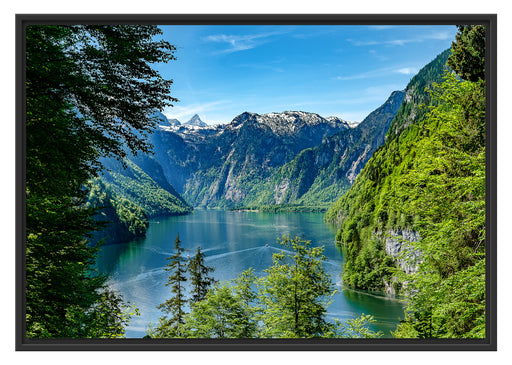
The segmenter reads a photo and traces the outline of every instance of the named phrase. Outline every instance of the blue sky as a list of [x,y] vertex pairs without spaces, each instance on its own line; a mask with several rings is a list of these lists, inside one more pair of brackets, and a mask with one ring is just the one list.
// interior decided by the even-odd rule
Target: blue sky
[[385,101],[392,91],[404,89],[411,78],[425,65],[450,46],[457,31],[456,26],[316,26],[228,26],[224,25],[198,26],[162,26],[164,38],[177,47],[176,60],[157,67],[164,77],[173,79],[172,95],[180,100],[164,112],[165,116],[185,122],[197,113],[208,124],[226,123],[245,111],[261,114],[291,110],[298,110],[317,113],[325,117],[333,115],[351,121],[360,121]]

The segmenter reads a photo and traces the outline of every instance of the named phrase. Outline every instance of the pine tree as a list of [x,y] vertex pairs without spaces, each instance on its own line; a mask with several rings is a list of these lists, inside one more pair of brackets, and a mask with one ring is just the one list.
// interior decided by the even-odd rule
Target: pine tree
[[206,296],[209,289],[215,282],[214,278],[208,276],[209,273],[214,271],[214,267],[209,267],[205,265],[205,255],[198,246],[195,256],[189,261],[188,268],[190,274],[190,278],[193,289],[192,290],[192,298],[189,300],[193,303],[203,300]]
[[486,30],[484,25],[462,25],[458,27],[458,32],[456,36],[456,41],[452,43],[452,53],[448,60],[448,64],[459,76],[465,80],[474,82],[485,79],[485,36]]
[[163,337],[171,335],[171,337],[182,336],[182,325],[184,324],[185,306],[188,301],[185,296],[185,289],[184,284],[187,280],[186,276],[187,268],[186,258],[182,256],[186,250],[181,247],[181,242],[178,234],[175,240],[175,253],[166,259],[171,262],[164,267],[164,270],[170,272],[169,280],[165,285],[171,287],[172,297],[161,304],[157,308],[162,310],[166,313],[171,315],[170,318],[162,318],[157,330],[153,335],[156,337]]

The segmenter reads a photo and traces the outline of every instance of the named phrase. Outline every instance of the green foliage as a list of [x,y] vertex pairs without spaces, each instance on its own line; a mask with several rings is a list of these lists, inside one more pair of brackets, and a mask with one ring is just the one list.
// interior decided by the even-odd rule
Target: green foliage
[[178,215],[191,213],[192,208],[181,199],[176,192],[176,195],[163,188],[138,166],[130,160],[124,160],[125,169],[118,166],[118,168],[104,171],[102,177],[108,183],[113,191],[119,196],[141,207],[149,218],[160,216]]
[[186,317],[186,325],[187,337],[200,338],[251,338],[258,337],[258,307],[253,305],[256,299],[256,295],[251,287],[256,280],[252,268],[240,274],[235,280],[218,285],[211,289],[203,300],[191,304],[191,311]]
[[335,321],[334,330],[326,337],[337,338],[365,338],[365,339],[382,337],[383,333],[380,331],[375,332],[368,327],[376,321],[373,316],[369,315],[365,315],[364,312],[360,317],[356,318],[350,319],[344,322],[337,320]]
[[282,253],[273,255],[273,266],[266,270],[267,275],[259,282],[260,290],[259,300],[262,306],[262,313],[261,320],[263,324],[262,337],[306,338],[313,337],[320,337],[329,330],[331,326],[325,319],[326,308],[331,297],[335,292],[330,277],[325,271],[322,264],[325,259],[322,247],[311,247],[311,242],[297,237],[291,240],[289,236],[284,236],[279,243],[292,252],[290,254]]
[[[468,338],[485,336],[485,296],[484,246],[485,238],[485,99],[483,82],[467,82],[458,80],[455,75],[446,73],[444,84],[434,84],[429,92],[432,102],[426,110],[423,119],[410,126],[395,138],[390,140],[374,154],[352,188],[325,216],[330,220],[341,220],[341,228],[336,238],[347,247],[344,281],[349,285],[369,289],[381,289],[393,277],[405,284],[403,293],[409,296],[406,317],[395,333],[396,337],[433,337]],[[417,272],[407,275],[401,270],[393,268],[393,262],[382,250],[388,231],[402,229],[417,232],[421,240],[407,243],[421,257],[415,264]]]
[[103,182],[99,177],[91,181],[86,205],[96,209],[97,213],[94,217],[97,222],[104,224],[104,228],[93,233],[93,241],[99,241],[105,238],[105,243],[125,242],[136,237],[144,237],[149,223],[147,217],[143,209],[126,199],[118,197],[112,190],[109,185]]
[[185,296],[185,289],[184,284],[187,280],[186,274],[187,270],[186,258],[182,256],[185,250],[180,246],[181,242],[178,235],[175,240],[174,248],[176,253],[167,258],[169,262],[164,268],[164,270],[170,272],[166,286],[170,286],[173,296],[157,307],[166,313],[171,315],[170,319],[167,316],[160,319],[160,324],[151,335],[153,337],[165,337],[171,334],[178,337],[183,336],[184,332],[183,326],[185,322],[185,306],[188,301]]
[[452,43],[452,54],[448,60],[448,65],[461,77],[465,80],[475,82],[485,79],[485,38],[486,28],[482,25],[459,25],[456,37],[456,41]]
[[214,271],[214,268],[205,265],[205,255],[198,246],[196,253],[193,258],[191,258],[188,264],[188,270],[190,275],[190,279],[192,286],[192,294],[191,303],[195,303],[204,299],[211,285],[215,283],[213,277],[208,276],[209,273]]
[[143,134],[154,126],[153,120],[147,116],[155,109],[161,110],[173,100],[169,95],[170,81],[163,80],[158,73],[150,68],[150,63],[165,62],[172,59],[173,47],[166,42],[154,42],[152,38],[161,31],[155,26],[72,26],[26,25],[26,73],[25,94],[26,116],[26,275],[26,335],[33,338],[46,337],[116,337],[122,334],[121,328],[129,317],[124,312],[119,296],[108,291],[105,277],[92,271],[97,248],[88,244],[90,232],[101,227],[91,218],[96,212],[85,204],[87,195],[86,186],[88,180],[95,177],[101,165],[98,160],[101,155],[125,156],[124,146],[133,151],[148,149]]
[[[394,264],[392,259],[388,256],[382,248],[382,244],[374,242],[366,245],[361,245],[357,238],[353,239],[349,245],[348,251],[354,257],[347,261],[343,273],[343,282],[350,287],[361,288],[365,288],[368,290],[382,290],[384,279],[388,283],[392,277]],[[357,235],[357,231],[354,231],[354,235]],[[358,254],[354,256],[355,251]]]
[[[422,253],[423,260],[419,265],[419,272],[411,277],[410,291],[416,293],[411,296],[407,310],[411,315],[407,318],[420,337],[428,336],[458,338],[485,337],[485,142],[485,100],[483,83],[459,82],[452,76],[448,76],[446,82],[433,91],[434,97],[440,100],[439,105],[431,109],[428,118],[429,124],[423,127],[429,136],[418,143],[419,153],[436,157],[417,161],[414,170],[397,180],[402,186],[397,195],[402,196],[407,189],[415,205],[404,204],[406,212],[415,209],[422,209],[416,225],[423,238],[416,246]],[[408,328],[405,323],[394,335],[402,337],[409,334],[401,328]],[[428,332],[424,331],[427,323]]]

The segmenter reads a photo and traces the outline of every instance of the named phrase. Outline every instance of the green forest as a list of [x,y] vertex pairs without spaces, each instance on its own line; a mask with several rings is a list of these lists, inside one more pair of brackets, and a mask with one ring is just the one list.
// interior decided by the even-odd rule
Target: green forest
[[[132,157],[152,152],[148,137],[157,123],[154,110],[160,111],[178,101],[171,92],[172,80],[165,80],[152,66],[173,61],[176,47],[158,37],[163,31],[153,25],[30,25],[26,27],[26,172],[25,181],[26,231],[25,240],[26,294],[25,321],[27,338],[123,338],[130,319],[139,314],[135,304],[128,303],[107,285],[108,277],[93,270],[98,250],[104,244],[145,236],[151,217],[188,214],[194,209],[170,186],[149,176],[148,171],[157,169],[150,158],[135,164]],[[384,144],[377,149],[349,188],[347,182],[325,191],[320,189],[296,204],[272,205],[258,202],[235,209],[268,212],[325,211],[325,221],[337,224],[336,242],[344,251],[343,284],[350,288],[399,294],[407,300],[403,319],[392,334],[396,338],[486,338],[486,241],[486,162],[485,26],[460,26],[451,49],[446,50],[409,81],[404,100],[389,127]],[[377,338],[383,335],[370,329],[375,320],[369,313],[343,322],[326,320],[327,307],[337,290],[323,267],[323,248],[313,246],[307,238],[284,236],[278,239],[284,251],[273,255],[273,263],[260,278],[250,269],[231,281],[217,282],[200,248],[189,261],[177,235],[165,269],[168,274],[169,299],[157,306],[163,312],[158,323],[148,324],[147,338]],[[301,181],[307,181],[307,157],[313,150],[308,148],[280,172],[301,175]],[[325,203],[346,190],[339,200],[330,206]],[[194,288],[189,294],[184,290],[187,280]]]
[[[347,249],[343,278],[345,285],[372,290],[383,290],[386,285],[394,285],[395,289],[408,297],[406,318],[393,335],[397,337],[414,338],[436,337],[461,338],[485,337],[485,86],[483,62],[485,28],[480,26],[460,28],[447,63],[456,74],[445,69],[442,80],[427,85],[425,80],[414,78],[410,83],[419,88],[427,87],[416,103],[403,104],[390,128],[386,142],[371,158],[351,188],[326,214],[326,219],[341,225],[335,239]],[[405,247],[397,258],[414,269],[411,275],[397,268],[393,259],[385,250],[386,244],[393,238],[399,238]],[[404,234],[393,237],[394,232],[415,232],[416,239],[407,239]],[[430,65],[427,75],[436,69],[439,59]],[[420,108],[414,120],[410,118],[413,108]]]

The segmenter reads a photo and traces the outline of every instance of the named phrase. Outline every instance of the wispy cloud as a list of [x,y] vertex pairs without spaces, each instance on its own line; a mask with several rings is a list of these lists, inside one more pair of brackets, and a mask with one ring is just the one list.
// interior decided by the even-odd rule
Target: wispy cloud
[[349,42],[356,46],[370,46],[385,45],[398,46],[402,46],[408,43],[417,42],[420,40],[418,39],[397,39],[381,41],[374,40],[368,41],[355,40],[351,39],[347,39]]
[[203,38],[205,41],[219,43],[223,43],[229,47],[218,52],[219,53],[230,53],[252,49],[270,41],[272,36],[284,34],[281,32],[268,32],[266,33],[251,34],[241,35],[229,35],[225,34],[211,35]]
[[[381,40],[356,40],[350,38],[346,40],[351,43],[355,46],[377,46],[381,45],[396,46],[403,46],[407,44],[414,43],[418,43],[430,40],[444,40],[453,39],[455,31],[453,32],[446,30],[439,30],[425,33],[414,38],[404,38]],[[388,29],[384,27],[379,28],[374,28],[379,30]]]
[[389,67],[385,68],[382,68],[368,71],[346,76],[339,76],[335,77],[336,80],[345,81],[352,80],[365,79],[379,77],[384,76],[390,73],[397,73],[407,75],[412,75],[417,73],[418,69],[415,67],[400,67],[402,68],[394,67]]
[[394,71],[397,73],[398,73],[406,75],[412,75],[417,73],[418,71],[418,69],[414,67],[404,67],[406,68],[401,68]]
[[385,61],[389,60],[389,56],[384,55],[380,53],[373,49],[370,49],[369,52],[371,55],[373,57],[379,60],[380,61]]
[[230,102],[227,100],[219,100],[215,101],[206,103],[199,103],[191,104],[184,106],[175,106],[171,108],[166,109],[163,114],[170,119],[177,119],[184,123],[187,120],[195,114],[205,113],[220,109]]

